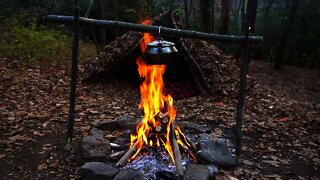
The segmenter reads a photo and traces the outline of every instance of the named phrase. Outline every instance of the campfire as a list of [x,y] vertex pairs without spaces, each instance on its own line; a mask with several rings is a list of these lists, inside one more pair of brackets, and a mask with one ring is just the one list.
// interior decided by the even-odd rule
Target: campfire
[[[173,98],[168,94],[164,93],[164,88],[163,75],[166,69],[166,64],[153,65],[147,64],[141,55],[136,61],[138,68],[139,75],[143,81],[140,86],[141,98],[141,102],[138,108],[143,109],[144,113],[143,119],[141,121],[136,127],[136,132],[131,135],[131,143],[129,151],[119,160],[118,165],[123,166],[129,161],[134,159],[144,147],[163,148],[167,151],[176,167],[177,175],[182,177],[183,171],[179,146],[186,150],[191,149],[192,145],[187,140],[185,136],[181,131],[179,127],[174,124],[174,121],[176,117],[176,110],[173,105]],[[140,45],[141,53],[144,54],[149,43],[156,40],[156,38],[148,33],[144,33]],[[143,24],[149,24],[151,21],[144,21]],[[190,152],[189,154],[193,157],[195,156]]]

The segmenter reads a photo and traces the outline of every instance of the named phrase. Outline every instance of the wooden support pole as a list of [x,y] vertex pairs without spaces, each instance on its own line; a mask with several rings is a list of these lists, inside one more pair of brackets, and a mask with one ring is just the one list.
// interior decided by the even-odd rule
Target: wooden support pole
[[69,111],[67,125],[67,131],[66,150],[70,150],[71,149],[71,145],[73,133],[74,121],[75,108],[76,88],[77,80],[78,62],[79,42],[80,29],[79,16],[80,16],[79,9],[79,2],[78,0],[74,0],[74,15],[73,19],[74,27],[74,31],[72,49],[72,58],[71,77],[70,90],[69,107]]
[[242,22],[243,28],[243,32],[245,36],[245,40],[243,43],[241,55],[241,59],[240,80],[240,84],[239,95],[236,110],[237,108],[236,117],[236,127],[235,131],[236,145],[236,164],[240,164],[241,160],[242,144],[242,130],[243,118],[244,106],[246,94],[247,81],[247,77],[249,62],[250,55],[249,48],[249,37],[248,39],[249,30],[247,12],[247,0],[243,0],[243,24]]
[[[210,41],[223,42],[236,43],[240,43],[244,41],[245,37],[243,36],[225,35],[205,33],[196,31],[187,30],[173,29],[174,28],[161,27],[161,36],[165,35],[175,37],[187,38],[200,39]],[[146,25],[140,24],[130,23],[118,21],[103,20],[99,20],[80,17],[80,25],[81,25],[110,28],[121,29],[125,29],[131,31],[148,32],[156,34],[160,33],[159,32],[159,26]],[[74,21],[74,17],[72,16],[49,15],[45,15],[40,21],[40,23],[47,23],[45,22],[64,24],[70,24]],[[249,36],[250,43],[260,43],[263,41],[263,37],[259,36]]]

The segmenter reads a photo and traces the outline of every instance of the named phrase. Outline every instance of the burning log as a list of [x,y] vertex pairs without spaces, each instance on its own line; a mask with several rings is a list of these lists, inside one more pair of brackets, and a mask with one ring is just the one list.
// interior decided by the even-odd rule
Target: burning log
[[125,165],[128,161],[134,154],[137,150],[138,140],[122,157],[116,164],[116,166],[120,167]]
[[182,163],[181,156],[179,148],[177,141],[177,138],[175,134],[175,130],[173,126],[173,124],[170,125],[171,130],[170,132],[171,136],[171,140],[173,151],[175,161],[176,169],[176,176],[181,177],[183,177],[184,173]]

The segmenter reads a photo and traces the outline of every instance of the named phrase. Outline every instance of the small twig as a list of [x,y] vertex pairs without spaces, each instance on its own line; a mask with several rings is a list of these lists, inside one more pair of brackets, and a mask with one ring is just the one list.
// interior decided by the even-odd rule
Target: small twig
[[124,152],[126,151],[121,151],[114,153],[110,155],[109,154],[110,159],[116,159],[120,156],[126,153]]
[[183,149],[183,151],[189,155],[190,155],[194,162],[197,162],[198,161],[196,156],[188,147],[184,145],[178,144],[181,149]]

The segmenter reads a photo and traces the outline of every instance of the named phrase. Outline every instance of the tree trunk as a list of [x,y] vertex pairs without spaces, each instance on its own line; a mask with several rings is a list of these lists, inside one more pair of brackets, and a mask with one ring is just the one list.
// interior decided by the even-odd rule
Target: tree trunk
[[274,0],[271,0],[270,2],[265,9],[265,10],[264,14],[267,15],[268,14],[270,9],[274,2]]
[[[105,28],[101,28],[100,31],[100,48],[102,51],[105,45],[106,39],[106,30]],[[99,0],[99,4],[100,10],[101,19],[105,19],[105,16],[104,5],[102,1],[103,0]]]
[[188,0],[184,0],[184,7],[186,22],[186,29],[189,29],[189,21],[188,6]]
[[201,30],[204,32],[208,32],[212,31],[209,29],[211,28],[210,21],[210,7],[209,0],[200,0],[200,14]]
[[[97,54],[101,53],[100,52],[100,48],[97,41],[96,35],[94,31],[93,27],[89,27],[91,33],[94,40],[94,42],[96,49]],[[84,17],[88,18],[92,11],[94,7],[94,2],[95,4],[94,0],[90,0],[87,10],[84,16]]]
[[229,14],[230,4],[230,0],[221,0],[222,7],[221,14],[220,23],[219,34],[228,34],[229,26]]
[[279,70],[280,70],[282,65],[284,56],[284,52],[286,44],[288,37],[289,32],[290,34],[291,27],[294,21],[294,20],[297,10],[299,4],[299,0],[292,0],[292,4],[290,13],[288,19],[288,21],[282,35],[279,43],[277,47],[277,50],[276,59],[274,63],[274,69]]
[[239,1],[239,4],[237,4],[237,7],[235,11],[235,22],[239,22],[238,21],[239,16],[243,1]]
[[[118,0],[113,0],[114,16],[115,20],[118,20]],[[120,30],[116,29],[115,30],[116,37],[118,37],[119,33],[119,31]]]
[[212,19],[211,24],[212,22],[212,28],[211,26],[212,30],[211,28],[212,31],[210,32],[214,33],[215,31],[215,0],[212,0],[211,9],[212,7],[211,11],[212,9],[211,13],[212,13],[211,17]]
[[254,33],[255,31],[255,25],[257,10],[258,0],[249,0],[248,3],[248,24],[250,28],[249,31],[250,33]]

